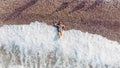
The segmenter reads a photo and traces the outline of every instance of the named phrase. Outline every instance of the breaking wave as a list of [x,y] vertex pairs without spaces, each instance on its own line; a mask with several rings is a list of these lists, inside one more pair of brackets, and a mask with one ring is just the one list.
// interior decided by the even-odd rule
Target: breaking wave
[[63,37],[60,39],[58,38],[56,28],[53,27],[44,23],[39,22],[35,21],[37,22],[32,23],[29,25],[5,25],[2,27],[0,27],[0,68],[119,68],[120,66],[120,44],[114,41],[111,41],[99,35],[92,34],[85,32],[87,33],[84,33],[78,30],[73,30],[63,31]]

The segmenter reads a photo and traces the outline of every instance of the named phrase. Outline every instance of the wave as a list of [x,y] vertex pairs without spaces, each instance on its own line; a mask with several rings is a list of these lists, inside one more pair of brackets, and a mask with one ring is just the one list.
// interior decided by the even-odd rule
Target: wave
[[111,68],[115,67],[116,68],[120,67],[120,44],[115,41],[113,41],[106,39],[106,38],[96,34],[92,34],[85,32],[85,33],[78,30],[74,30],[63,31],[63,35],[61,39],[59,39],[57,35],[57,31],[55,27],[48,25],[43,22],[39,22],[37,21],[33,23],[32,23],[29,25],[5,25],[2,27],[0,27],[0,68],[24,68]]

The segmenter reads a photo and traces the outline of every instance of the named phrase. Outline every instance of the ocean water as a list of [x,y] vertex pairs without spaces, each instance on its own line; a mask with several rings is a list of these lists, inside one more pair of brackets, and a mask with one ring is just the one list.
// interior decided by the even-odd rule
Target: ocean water
[[52,26],[48,25],[43,22],[41,22],[35,21],[37,22],[33,22],[29,25],[5,25],[2,27],[0,27],[0,68],[120,68],[120,44],[115,41],[113,41],[106,39],[106,38],[96,34],[85,33],[80,31],[81,30],[76,30],[72,29],[72,30],[63,31],[63,35],[62,38],[59,39],[58,37],[56,28]]

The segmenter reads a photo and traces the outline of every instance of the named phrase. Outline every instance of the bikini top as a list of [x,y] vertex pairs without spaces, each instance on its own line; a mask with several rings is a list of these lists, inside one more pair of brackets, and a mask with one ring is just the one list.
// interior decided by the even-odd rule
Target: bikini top
[[62,26],[58,25],[57,27],[58,29],[62,28]]

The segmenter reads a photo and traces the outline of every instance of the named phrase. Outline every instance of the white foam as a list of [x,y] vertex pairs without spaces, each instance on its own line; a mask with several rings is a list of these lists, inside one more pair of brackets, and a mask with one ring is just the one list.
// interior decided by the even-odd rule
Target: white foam
[[13,66],[19,68],[58,68],[87,68],[91,67],[96,68],[105,68],[120,67],[120,44],[114,41],[111,41],[99,35],[92,34],[88,33],[84,33],[78,30],[73,30],[63,31],[63,37],[60,39],[58,38],[56,28],[52,27],[54,26],[46,25],[45,23],[41,23],[36,21],[37,22],[32,23],[29,25],[6,25],[0,28],[0,52],[0,58],[1,66],[5,66],[8,65],[7,67],[13,68]]

